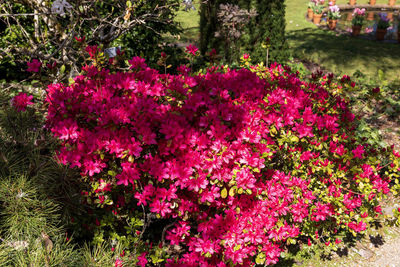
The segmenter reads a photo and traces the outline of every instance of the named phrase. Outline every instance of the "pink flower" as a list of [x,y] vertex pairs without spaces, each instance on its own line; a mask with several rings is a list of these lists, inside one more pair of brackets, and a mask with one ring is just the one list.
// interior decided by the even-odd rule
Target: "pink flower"
[[123,261],[121,259],[117,258],[115,261],[115,265],[113,266],[118,267],[122,267],[123,265]]
[[97,53],[99,50],[97,45],[93,45],[95,46],[87,46],[85,50],[87,52],[88,52],[90,57],[93,58],[97,55]]
[[181,65],[177,67],[177,71],[182,74],[184,75],[188,75],[190,73],[191,69],[188,67],[184,65]]
[[78,38],[80,37],[74,36],[75,40],[80,43],[84,42],[85,40],[85,36]]
[[364,147],[362,145],[358,145],[356,149],[352,150],[353,155],[354,153],[354,158],[358,158],[361,159],[363,158],[362,154],[363,155],[365,151],[364,152]]
[[42,64],[39,60],[35,59],[34,58],[31,62],[27,62],[28,67],[27,71],[30,72],[39,72]]
[[138,259],[137,257],[138,261],[137,265],[143,267],[145,267],[148,261],[146,258],[147,253],[143,252],[145,253],[142,253],[139,257],[138,255]]
[[147,64],[145,63],[145,59],[144,59],[140,57],[136,56],[137,57],[133,57],[130,61],[129,59],[128,62],[131,66],[130,69],[145,69],[147,68]]
[[164,217],[168,214],[171,213],[170,204],[164,201],[161,201],[157,199],[152,203],[150,204],[151,212],[157,213],[161,214],[162,217]]
[[357,232],[360,232],[365,230],[366,228],[366,223],[362,221],[361,221],[358,223],[352,222],[348,223],[348,227],[353,230]]
[[27,106],[34,104],[30,101],[34,98],[33,97],[32,95],[29,96],[25,93],[20,92],[19,94],[12,99],[12,104],[17,110],[18,111],[25,111]]
[[195,56],[198,50],[198,48],[194,45],[191,44],[187,46],[185,52],[194,56]]

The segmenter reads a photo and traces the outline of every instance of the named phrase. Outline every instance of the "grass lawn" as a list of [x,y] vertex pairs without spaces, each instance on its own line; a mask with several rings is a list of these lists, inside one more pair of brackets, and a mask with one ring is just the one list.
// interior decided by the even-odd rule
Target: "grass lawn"
[[[338,36],[334,33],[327,30],[321,30],[305,19],[306,10],[309,0],[286,0],[286,10],[287,36],[293,57],[308,61],[314,62],[335,73],[343,73],[351,75],[358,70],[372,78],[377,76],[378,70],[382,70],[386,75],[388,80],[400,79],[399,65],[400,61],[400,44],[394,44],[378,42],[373,40],[366,40],[343,35]],[[189,12],[179,11],[177,19],[181,24],[184,30],[181,36],[180,42],[195,42],[198,40],[199,6],[198,1],[194,1],[198,10]],[[358,0],[357,4],[367,4],[370,0]],[[377,0],[377,4],[387,4],[388,0]],[[337,4],[346,4],[348,0],[337,0]]]
[[[305,16],[308,0],[286,0],[286,12],[287,36],[293,57],[314,62],[335,73],[344,73],[350,75],[359,70],[371,78],[377,76],[378,70],[382,70],[386,75],[387,79],[392,80],[400,78],[399,66],[400,60],[400,44],[396,44],[384,43],[372,40],[366,40],[343,35],[339,36],[332,32],[325,30],[321,30],[311,23],[305,20]],[[358,0],[357,4],[367,4],[370,0]],[[377,4],[387,4],[388,0],[377,0]],[[336,4],[346,4],[347,0],[338,0]]]

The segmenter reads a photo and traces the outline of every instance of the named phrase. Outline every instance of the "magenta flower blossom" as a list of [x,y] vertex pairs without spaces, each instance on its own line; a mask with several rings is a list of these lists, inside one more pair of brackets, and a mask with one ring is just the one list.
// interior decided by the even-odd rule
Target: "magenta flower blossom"
[[131,66],[130,69],[143,69],[147,68],[147,64],[145,63],[145,59],[144,59],[140,57],[136,56],[137,57],[133,57],[130,61],[129,59],[128,62]]
[[114,267],[122,267],[123,265],[123,261],[121,259],[117,258],[115,261]]
[[137,257],[138,261],[137,265],[141,267],[145,267],[148,262],[148,260],[146,258],[147,253],[145,252],[143,253],[139,256],[138,255],[138,259]]
[[365,14],[365,10],[366,12],[365,8],[359,9],[361,8],[355,8],[353,12],[353,16],[364,16]]
[[198,48],[194,45],[191,44],[187,46],[185,52],[194,56],[195,56],[198,50]]
[[356,149],[352,150],[352,152],[354,156],[354,158],[358,158],[362,159],[363,158],[362,154],[363,155],[365,151],[364,152],[364,147],[362,145],[358,145]]
[[27,71],[30,72],[39,72],[42,65],[42,64],[39,60],[35,59],[34,58],[31,62],[27,62],[28,67]]
[[33,97],[32,95],[28,96],[26,93],[22,93],[22,92],[20,93],[12,99],[12,105],[19,111],[25,111],[27,106],[32,104],[34,103],[30,101],[34,98]]

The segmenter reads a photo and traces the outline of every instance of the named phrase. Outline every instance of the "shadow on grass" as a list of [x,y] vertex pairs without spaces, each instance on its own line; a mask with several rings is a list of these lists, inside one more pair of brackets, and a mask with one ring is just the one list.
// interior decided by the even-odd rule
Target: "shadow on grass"
[[346,35],[338,35],[334,32],[325,31],[320,29],[307,28],[301,30],[287,31],[287,37],[294,57],[309,60],[317,63],[332,71],[339,72],[347,72],[347,74],[353,74],[356,70],[360,70],[369,76],[375,75],[379,69],[394,78],[398,75],[400,55],[400,44],[384,43],[373,40],[368,40],[360,38],[356,38]]

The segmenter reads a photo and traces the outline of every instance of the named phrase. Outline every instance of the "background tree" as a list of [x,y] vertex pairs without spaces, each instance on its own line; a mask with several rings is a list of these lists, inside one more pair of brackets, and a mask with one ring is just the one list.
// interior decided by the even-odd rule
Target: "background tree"
[[241,52],[249,52],[255,62],[265,62],[266,54],[265,41],[269,36],[270,42],[270,61],[285,62],[288,56],[288,49],[285,37],[285,6],[284,1],[278,0],[254,0],[250,1],[238,0],[226,1],[228,0],[214,0],[203,3],[201,7],[200,28],[200,49],[203,54],[210,48],[216,48],[221,54],[226,54],[226,40],[215,34],[224,30],[224,25],[223,20],[229,20],[233,21],[237,18],[228,18],[226,16],[241,17],[243,12],[232,13],[223,17],[218,20],[218,13],[221,12],[220,8],[221,4],[227,4],[236,5],[248,12],[251,18],[251,9],[255,7],[257,15],[241,30],[240,39],[240,46],[235,47]]
[[[175,12],[179,8],[180,0],[168,0],[164,1],[154,0],[140,0],[136,1],[116,0],[94,1],[90,0],[48,1],[28,1],[22,0],[10,1],[0,0],[0,6],[2,10],[0,16],[0,63],[3,67],[4,77],[13,73],[8,71],[12,66],[19,68],[29,59],[36,58],[44,62],[57,62],[58,65],[75,66],[79,58],[77,54],[81,46],[75,41],[75,37],[81,38],[85,37],[86,43],[100,45],[104,48],[115,46],[129,47],[129,53],[138,55],[142,54],[145,58],[152,57],[154,53],[160,54],[158,50],[153,47],[155,43],[161,44],[162,34],[169,32],[175,35],[178,31],[178,24],[174,22]],[[150,45],[153,49],[147,49]]]
[[223,43],[220,39],[215,37],[215,34],[218,29],[218,17],[217,15],[221,4],[225,4],[229,3],[232,4],[236,4],[238,0],[209,0],[205,1],[201,4],[200,13],[200,53],[205,54],[208,49],[214,48],[220,51],[223,47]]
[[288,47],[285,36],[285,29],[286,25],[285,18],[285,0],[255,0],[255,7],[258,14],[248,26],[247,31],[249,34],[247,42],[244,42],[244,47],[246,51],[250,52],[253,59],[257,62],[265,62],[266,54],[266,49],[264,46],[268,37],[270,40],[270,52],[269,54],[270,62],[276,61],[282,63],[286,61],[288,57]]

